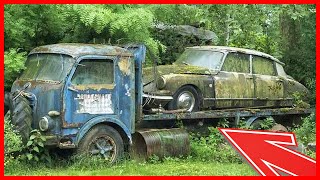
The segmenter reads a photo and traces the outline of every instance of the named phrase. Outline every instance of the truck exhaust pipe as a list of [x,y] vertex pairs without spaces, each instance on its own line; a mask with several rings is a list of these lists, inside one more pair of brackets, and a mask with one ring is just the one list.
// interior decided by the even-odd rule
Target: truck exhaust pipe
[[155,155],[161,159],[162,158],[170,156],[171,157],[187,156],[190,152],[190,147],[189,134],[183,129],[176,128],[174,129],[154,129],[140,130],[136,131],[133,135],[133,144],[131,148],[131,156],[135,159],[145,160],[149,158],[154,155]]

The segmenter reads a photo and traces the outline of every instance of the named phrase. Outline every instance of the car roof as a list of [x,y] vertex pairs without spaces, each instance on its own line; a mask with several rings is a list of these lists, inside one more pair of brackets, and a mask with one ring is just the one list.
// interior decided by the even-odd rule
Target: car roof
[[186,47],[189,49],[194,49],[209,50],[218,51],[235,52],[240,52],[242,53],[255,55],[265,57],[277,62],[284,65],[284,63],[280,61],[276,58],[268,54],[258,51],[249,49],[233,47],[221,46],[195,46],[193,47]]
[[42,53],[46,53],[63,54],[71,56],[74,58],[77,58],[81,56],[88,55],[102,55],[100,56],[107,55],[115,55],[128,56],[132,56],[132,53],[128,50],[120,47],[107,45],[97,44],[92,44],[72,43],[62,43],[58,44],[55,44],[42,46],[34,48],[29,54],[29,55],[33,54]]

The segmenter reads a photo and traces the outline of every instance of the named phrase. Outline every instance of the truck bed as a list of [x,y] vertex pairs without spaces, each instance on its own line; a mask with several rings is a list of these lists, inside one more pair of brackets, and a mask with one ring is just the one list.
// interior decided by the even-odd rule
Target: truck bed
[[307,108],[309,109],[301,108],[295,108],[289,107],[291,108],[264,108],[266,109],[250,108],[229,109],[219,110],[212,110],[193,112],[186,112],[166,113],[166,112],[154,114],[144,115],[142,120],[149,121],[153,121],[174,120],[181,120],[204,119],[228,118],[236,117],[234,118],[258,116],[256,117],[265,116],[270,116],[293,115],[307,115],[312,113],[314,109]]

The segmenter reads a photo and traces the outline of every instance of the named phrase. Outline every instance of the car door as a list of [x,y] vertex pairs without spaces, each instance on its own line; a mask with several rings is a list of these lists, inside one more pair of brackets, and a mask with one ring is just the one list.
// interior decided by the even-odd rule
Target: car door
[[226,56],[222,66],[221,70],[218,74],[214,76],[215,88],[215,93],[216,105],[215,103],[216,108],[224,108],[245,107],[249,107],[253,105],[254,87],[253,79],[250,68],[250,55],[238,52],[229,52]]
[[253,74],[255,86],[255,101],[254,105],[256,106],[271,107],[276,106],[280,106],[281,101],[284,97],[284,93],[283,78],[280,78],[277,74],[276,70],[275,63],[274,61],[268,58],[254,55],[252,55],[252,64]]

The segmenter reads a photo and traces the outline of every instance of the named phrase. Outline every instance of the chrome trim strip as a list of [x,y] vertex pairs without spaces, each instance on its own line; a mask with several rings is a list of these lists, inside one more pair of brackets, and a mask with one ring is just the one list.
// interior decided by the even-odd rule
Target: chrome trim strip
[[155,95],[143,94],[142,97],[149,98],[157,99],[166,100],[171,100],[174,98],[171,96],[159,96]]

